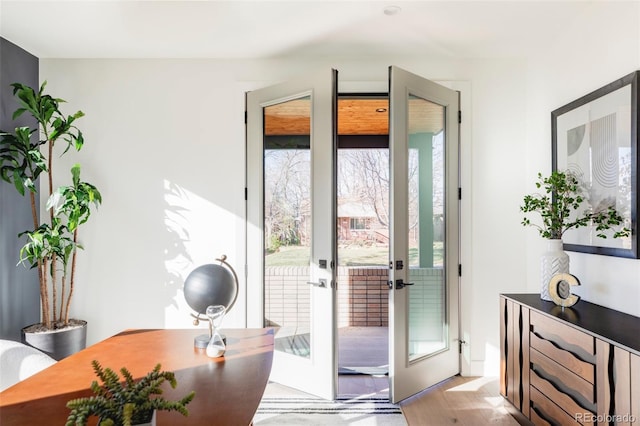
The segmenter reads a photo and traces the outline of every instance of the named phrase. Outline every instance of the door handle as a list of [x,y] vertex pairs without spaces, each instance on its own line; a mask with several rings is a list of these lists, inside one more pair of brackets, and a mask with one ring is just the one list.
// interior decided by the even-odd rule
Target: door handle
[[307,282],[307,284],[312,285],[316,287],[323,287],[323,288],[327,287],[327,280],[325,279],[319,279],[319,282]]
[[[405,282],[401,279],[397,279],[395,283],[395,289],[401,289],[405,287],[406,286],[411,286],[415,284],[416,283],[411,283]],[[393,289],[393,281],[388,281],[388,285],[390,289]]]

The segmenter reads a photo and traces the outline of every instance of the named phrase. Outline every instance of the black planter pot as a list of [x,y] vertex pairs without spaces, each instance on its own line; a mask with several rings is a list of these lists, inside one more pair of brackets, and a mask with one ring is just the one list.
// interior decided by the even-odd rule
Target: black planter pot
[[30,331],[36,328],[37,324],[26,327],[22,329],[22,342],[31,346],[47,354],[56,360],[60,360],[85,348],[86,346],[86,340],[87,322],[82,320],[72,320],[73,323],[71,327],[55,330],[47,331]]

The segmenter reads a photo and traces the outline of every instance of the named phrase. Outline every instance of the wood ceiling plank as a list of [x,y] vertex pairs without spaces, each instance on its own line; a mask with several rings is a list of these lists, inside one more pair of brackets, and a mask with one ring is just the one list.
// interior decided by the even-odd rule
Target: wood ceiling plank
[[[389,130],[388,117],[389,104],[387,99],[377,99],[347,98],[338,100],[338,135],[387,135]],[[310,118],[311,106],[310,99],[297,99],[265,108],[265,135],[270,136],[295,135],[310,135]],[[411,99],[409,109],[409,133],[419,133],[424,132],[437,133],[442,130],[444,122],[443,118],[444,108],[438,105],[422,99]]]

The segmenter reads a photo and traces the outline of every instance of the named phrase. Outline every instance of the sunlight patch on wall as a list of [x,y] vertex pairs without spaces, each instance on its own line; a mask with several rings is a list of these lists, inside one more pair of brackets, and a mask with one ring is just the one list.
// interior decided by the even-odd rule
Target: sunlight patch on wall
[[165,307],[164,326],[168,328],[192,328],[192,311],[184,299],[183,286],[185,280],[191,271],[202,264],[215,263],[215,259],[224,254],[236,252],[235,218],[233,214],[180,185],[164,179],[164,221],[166,232],[166,242],[163,248],[164,264],[167,275],[165,287],[176,289],[171,303]]
[[485,376],[499,377],[500,355],[500,348],[493,345],[488,342],[485,346],[484,374]]

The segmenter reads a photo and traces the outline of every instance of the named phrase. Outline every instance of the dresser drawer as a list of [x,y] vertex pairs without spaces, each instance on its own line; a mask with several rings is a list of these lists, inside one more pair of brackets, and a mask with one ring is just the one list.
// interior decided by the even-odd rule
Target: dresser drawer
[[531,369],[538,375],[553,383],[555,387],[560,389],[565,393],[573,395],[577,400],[583,400],[585,404],[594,405],[596,396],[595,386],[551,359],[532,348],[530,354]]
[[595,364],[588,362],[581,360],[578,355],[569,349],[558,347],[553,341],[546,340],[539,335],[532,332],[530,335],[530,347],[534,349],[568,369],[572,372],[591,384],[595,384]]
[[[589,419],[596,418],[593,411],[596,406],[592,404],[592,410],[585,409],[572,398],[568,395],[558,390],[551,382],[540,376],[535,371],[531,371],[530,378],[531,386],[556,404],[563,408],[564,411],[573,417],[579,419]],[[590,421],[582,421],[581,424],[594,424]]]
[[543,339],[552,342],[557,346],[567,350],[570,350],[584,360],[595,364],[595,338],[589,334],[567,325],[555,319],[550,318],[532,310],[530,316],[531,332]]
[[569,415],[552,401],[535,388],[532,386],[530,390],[531,405],[530,406],[530,419],[540,419],[534,422],[535,425],[541,424],[560,425],[564,426],[573,425],[580,425],[580,423],[573,417]]

